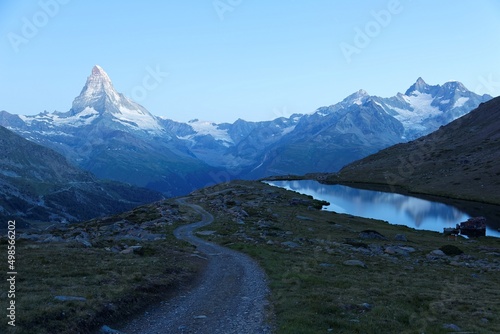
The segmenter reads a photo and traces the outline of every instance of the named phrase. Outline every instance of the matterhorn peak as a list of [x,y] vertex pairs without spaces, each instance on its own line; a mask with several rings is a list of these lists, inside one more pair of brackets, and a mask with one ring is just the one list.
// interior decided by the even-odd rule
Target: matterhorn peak
[[111,81],[109,77],[105,71],[104,72],[103,68],[98,65],[96,65],[92,68],[91,77],[97,78],[95,77],[102,79],[100,80],[105,81],[111,83]]
[[86,83],[79,96],[74,99],[72,107],[69,113],[72,116],[80,115],[82,117],[87,118],[91,115],[100,115],[110,120],[115,123],[119,123],[128,127],[147,130],[157,130],[161,128],[156,118],[143,107],[129,99],[115,90],[109,77],[102,67],[95,65],[92,69],[91,74],[87,79]]
[[84,87],[80,95],[84,94],[85,96],[89,97],[102,94],[105,94],[115,99],[118,99],[118,95],[113,86],[111,80],[107,74],[99,65],[95,65],[92,69],[91,75],[87,79],[86,85]]

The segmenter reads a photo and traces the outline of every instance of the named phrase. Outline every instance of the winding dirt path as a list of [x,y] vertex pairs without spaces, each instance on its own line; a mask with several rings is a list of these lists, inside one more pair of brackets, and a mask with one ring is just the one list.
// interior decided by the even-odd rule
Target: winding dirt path
[[224,334],[233,333],[271,333],[269,326],[265,324],[265,309],[268,290],[264,273],[255,262],[248,256],[203,240],[194,236],[193,231],[199,228],[210,224],[213,220],[213,216],[198,205],[187,203],[184,198],[178,200],[179,204],[188,206],[202,215],[202,219],[195,223],[179,227],[173,232],[177,238],[190,242],[208,259],[207,267],[199,284],[189,292],[162,303],[159,307],[134,320],[121,331],[128,334],[137,333],[205,333],[209,334],[218,333]]

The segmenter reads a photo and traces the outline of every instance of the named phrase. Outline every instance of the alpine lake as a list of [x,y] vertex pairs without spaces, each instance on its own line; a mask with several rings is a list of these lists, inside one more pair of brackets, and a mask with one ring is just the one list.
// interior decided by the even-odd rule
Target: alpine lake
[[294,180],[292,181],[266,181],[268,184],[311,196],[316,199],[326,201],[331,204],[322,208],[326,210],[368,218],[372,218],[386,221],[391,224],[405,225],[412,228],[442,232],[444,228],[453,227],[471,217],[482,216],[486,218],[486,236],[500,237],[500,206],[431,196],[410,195],[378,190],[371,190],[336,184],[332,185],[324,184],[311,180]]

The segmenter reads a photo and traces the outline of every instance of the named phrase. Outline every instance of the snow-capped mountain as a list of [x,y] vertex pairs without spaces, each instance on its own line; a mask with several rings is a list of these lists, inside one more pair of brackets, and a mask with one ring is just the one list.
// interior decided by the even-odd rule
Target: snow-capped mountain
[[122,129],[124,127],[134,130],[157,132],[161,132],[162,128],[158,121],[159,120],[142,106],[129,99],[115,90],[109,77],[99,65],[93,67],[91,74],[88,78],[79,96],[74,99],[71,110],[65,113],[54,112],[53,114],[45,113],[34,116],[21,116],[21,118],[26,124],[37,123],[44,123],[48,128],[65,126],[74,127],[80,127],[103,122],[110,128]]
[[488,95],[480,96],[466,89],[462,83],[455,81],[447,82],[441,86],[439,85],[429,85],[421,78],[420,78],[403,94],[399,93],[393,98],[386,99],[376,98],[382,105],[385,111],[393,116],[402,123],[405,128],[405,139],[410,140],[425,135],[463,115],[474,109],[481,103],[492,98]]
[[33,116],[23,116],[11,115],[5,112],[0,112],[0,123],[28,139],[49,147],[61,153],[74,163],[102,178],[115,180],[153,189],[169,195],[184,194],[212,181],[209,172],[220,169],[210,167],[191,153],[183,141],[172,134],[162,125],[161,120],[150,113],[143,107],[119,93],[115,90],[109,77],[102,68],[95,65],[80,94],[75,99],[69,112],[46,112]]
[[335,172],[346,164],[394,144],[407,141],[429,133],[474,109],[481,103],[492,98],[488,95],[480,96],[466,89],[461,83],[453,81],[440,85],[428,85],[421,77],[405,92],[389,98],[373,96],[360,89],[337,104],[319,108],[311,114],[297,114],[268,121],[250,122],[240,119],[232,123],[215,123],[196,120],[184,123],[154,116],[143,107],[116,91],[109,77],[100,66],[95,66],[69,112],[46,112],[33,116],[19,116],[0,111],[0,123],[27,138],[50,147],[63,154],[76,164],[102,178],[108,178],[151,188],[172,195],[182,194],[199,187],[237,177],[244,178],[261,177],[274,174],[301,174],[311,172]]
[[422,78],[418,78],[416,82],[403,94],[399,92],[395,97],[386,98],[371,96],[365,91],[361,90],[349,96],[339,103],[328,107],[319,108],[314,114],[324,116],[347,109],[353,105],[364,105],[367,103],[372,102],[382,108],[384,112],[398,120],[404,127],[404,133],[403,140],[411,140],[429,133],[433,131],[442,125],[446,124],[476,108],[479,104],[493,98],[488,95],[480,96],[466,89],[464,85],[456,81],[450,81],[442,85],[428,85]]
[[433,86],[428,84],[420,77],[404,94],[400,93],[393,97],[385,98],[369,95],[365,90],[359,90],[335,105],[319,108],[312,114],[303,116],[292,131],[261,155],[260,167],[256,168],[251,175],[255,177],[261,177],[266,175],[291,173],[302,174],[313,171],[317,172],[336,171],[345,165],[391,145],[415,139],[431,132],[476,108],[481,103],[492,98],[488,95],[480,96],[468,90],[460,83],[455,81]]

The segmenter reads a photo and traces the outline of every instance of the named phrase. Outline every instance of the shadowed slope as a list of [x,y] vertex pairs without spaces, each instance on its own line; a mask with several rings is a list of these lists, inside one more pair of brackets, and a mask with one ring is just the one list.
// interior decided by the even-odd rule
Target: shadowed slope
[[430,134],[408,143],[396,145],[360,160],[346,166],[337,174],[328,176],[326,181],[335,182],[357,182],[376,183],[402,187],[410,191],[485,202],[496,204],[500,204],[500,98],[496,98],[488,102],[483,103],[475,110]]

